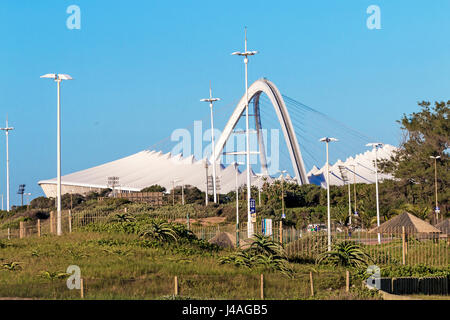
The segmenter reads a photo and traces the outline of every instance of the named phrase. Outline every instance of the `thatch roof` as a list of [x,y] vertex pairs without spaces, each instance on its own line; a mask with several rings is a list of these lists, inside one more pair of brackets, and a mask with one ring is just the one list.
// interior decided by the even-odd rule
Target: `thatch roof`
[[405,233],[441,233],[441,231],[435,227],[430,224],[411,214],[407,212],[403,212],[405,213],[398,215],[391,219],[385,222],[379,226],[369,231],[371,233],[398,233],[402,232],[402,227],[405,227]]
[[236,243],[235,236],[227,232],[222,232],[220,233],[219,233],[215,236],[209,240],[210,243],[215,244],[222,247],[227,248],[231,248],[235,247]]
[[441,231],[441,232],[446,234],[450,234],[450,218],[448,218],[435,225],[435,227]]

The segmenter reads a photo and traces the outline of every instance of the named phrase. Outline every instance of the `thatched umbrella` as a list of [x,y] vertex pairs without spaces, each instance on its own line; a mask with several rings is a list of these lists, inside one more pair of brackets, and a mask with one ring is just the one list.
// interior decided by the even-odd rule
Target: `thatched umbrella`
[[209,243],[215,244],[222,247],[227,248],[231,248],[235,247],[236,243],[235,236],[227,232],[222,232],[220,233],[219,233],[215,236],[209,240]]
[[403,212],[405,213],[398,215],[391,219],[385,222],[379,226],[369,231],[369,233],[401,233],[404,226],[405,233],[421,233],[430,234],[441,233],[441,230],[440,230],[423,220],[407,212]]
[[443,233],[449,235],[450,233],[450,218],[448,218],[435,225],[435,227],[438,229]]

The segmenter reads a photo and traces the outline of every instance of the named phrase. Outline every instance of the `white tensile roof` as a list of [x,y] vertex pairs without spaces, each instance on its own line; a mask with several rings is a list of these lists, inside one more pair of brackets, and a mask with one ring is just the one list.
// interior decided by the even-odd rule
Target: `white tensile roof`
[[[98,188],[107,188],[107,179],[111,176],[119,176],[119,190],[134,191],[139,191],[146,187],[156,184],[165,187],[167,191],[172,189],[173,179],[177,180],[174,186],[185,185],[192,185],[203,191],[206,191],[206,171],[205,167],[206,159],[197,160],[192,156],[183,158],[181,154],[174,155],[155,151],[145,150],[121,159],[63,176],[61,180],[63,185]],[[335,164],[330,165],[330,185],[344,185],[338,165],[342,165],[351,170],[347,173],[351,183],[353,183],[353,165],[355,165],[356,183],[373,183],[375,179],[373,161],[375,157],[375,151],[371,150],[349,158],[345,161],[338,160]],[[220,193],[227,193],[235,190],[236,180],[236,166],[232,164],[227,166],[217,165],[217,175],[220,181]],[[326,187],[325,175],[326,169],[325,164],[320,170],[314,166],[308,174],[311,183],[317,184]],[[281,176],[275,178],[258,174],[251,171],[251,177],[252,185],[261,186],[265,180],[269,182],[280,179]],[[378,159],[388,158],[396,148],[390,145],[386,145],[378,150]],[[238,170],[238,186],[246,185],[246,171],[242,172]],[[39,185],[47,184],[56,184],[56,179],[38,181]],[[391,178],[389,175],[379,174],[379,180]],[[208,174],[212,175],[212,168],[208,161]],[[287,175],[284,179],[288,181],[293,179]]]
[[[375,158],[375,150],[372,149],[365,152],[354,157],[350,157],[343,161],[339,160],[334,164],[330,165],[330,185],[344,185],[339,166],[343,166],[350,183],[353,183],[354,179],[358,183],[375,183],[375,168],[374,164]],[[321,169],[316,168],[315,166],[309,171],[307,175],[310,182],[316,184],[326,187],[326,162]],[[388,159],[393,155],[397,148],[391,145],[384,145],[377,149],[377,160]],[[378,177],[379,181],[386,179],[392,179],[392,176],[378,172]]]

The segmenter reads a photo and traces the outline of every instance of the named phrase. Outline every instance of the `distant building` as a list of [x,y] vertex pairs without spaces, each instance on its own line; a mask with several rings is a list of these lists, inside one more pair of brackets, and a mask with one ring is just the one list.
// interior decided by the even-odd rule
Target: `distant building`
[[[169,192],[173,187],[173,180],[177,180],[174,186],[187,185],[194,186],[204,192],[206,191],[206,159],[197,160],[192,156],[183,159],[181,154],[175,155],[154,151],[145,150],[123,158],[84,170],[62,176],[62,194],[69,193],[85,194],[90,192],[108,188],[108,177],[114,176],[120,178],[116,190],[123,192],[137,192],[146,187],[156,184],[165,187]],[[343,185],[339,165],[349,168],[348,177],[353,184],[353,165],[355,165],[355,177],[357,183],[374,183],[374,150],[363,153],[349,158],[343,162],[339,160],[334,164],[330,166],[330,185]],[[220,181],[220,193],[224,194],[235,190],[236,169],[234,165],[217,165],[217,175]],[[325,172],[325,166],[320,169],[314,167],[308,174],[309,182],[326,187]],[[38,182],[47,197],[56,197],[56,178],[48,180],[43,180]],[[255,174],[252,170],[251,175],[252,186],[262,186],[265,180],[270,182],[277,178]],[[396,148],[388,144],[378,150],[378,159],[384,159],[390,157]],[[246,184],[246,172],[238,171],[238,184],[241,186]],[[379,174],[379,180],[392,178],[387,175]],[[208,175],[212,174],[212,167],[208,162]],[[286,176],[285,181],[294,181],[290,176]],[[212,193],[212,187],[209,187],[209,192]]]

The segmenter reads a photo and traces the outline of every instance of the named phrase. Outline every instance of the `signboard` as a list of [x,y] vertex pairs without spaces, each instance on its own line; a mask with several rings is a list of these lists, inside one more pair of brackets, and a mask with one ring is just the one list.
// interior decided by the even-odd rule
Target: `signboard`
[[272,219],[263,219],[262,222],[262,231],[265,236],[269,236],[272,235]]
[[250,201],[250,213],[254,214],[255,212],[256,214],[256,204],[255,199],[251,198]]

